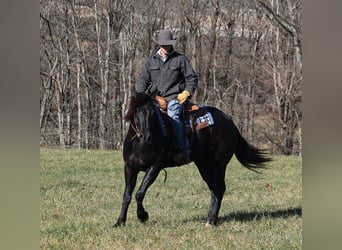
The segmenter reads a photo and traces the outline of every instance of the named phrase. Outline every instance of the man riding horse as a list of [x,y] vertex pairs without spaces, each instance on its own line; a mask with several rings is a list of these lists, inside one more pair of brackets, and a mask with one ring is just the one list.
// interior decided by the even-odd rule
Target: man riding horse
[[[187,58],[172,49],[175,42],[170,31],[159,31],[157,42],[160,46],[148,59],[144,66],[136,88],[137,92],[131,99],[128,110],[124,119],[131,122],[124,142],[123,149],[125,187],[120,214],[114,226],[118,227],[126,223],[128,209],[137,180],[138,173],[141,171],[146,172],[135,195],[137,206],[137,218],[144,223],[150,217],[143,204],[144,198],[148,189],[156,179],[161,170],[170,167],[179,166],[190,162],[188,150],[188,143],[184,134],[181,119],[183,104],[194,92],[197,86],[198,78]],[[216,225],[218,221],[218,216],[223,196],[226,189],[225,179],[226,167],[234,154],[240,163],[247,168],[256,172],[264,167],[264,163],[270,161],[264,151],[248,143],[242,136],[230,117],[215,107],[206,106],[205,110],[215,123],[210,126],[196,129],[196,133],[191,134],[191,159],[197,167],[202,178],[206,183],[211,193],[206,225]],[[160,112],[152,96],[156,94],[162,96],[168,101],[167,112],[171,118],[180,149],[174,160],[170,154],[170,139],[166,139],[160,119]]]
[[189,155],[189,143],[184,133],[181,118],[182,120],[182,115],[183,105],[187,99],[191,98],[197,88],[198,78],[194,70],[187,57],[175,51],[173,47],[176,41],[173,37],[171,32],[167,30],[160,30],[156,42],[159,46],[148,58],[141,72],[140,78],[137,84],[136,89],[137,92],[144,92],[151,95],[151,94],[156,93],[166,99],[167,103],[167,115],[172,118],[172,124],[176,137],[179,148],[174,157],[175,162],[179,165],[187,164],[191,161]]

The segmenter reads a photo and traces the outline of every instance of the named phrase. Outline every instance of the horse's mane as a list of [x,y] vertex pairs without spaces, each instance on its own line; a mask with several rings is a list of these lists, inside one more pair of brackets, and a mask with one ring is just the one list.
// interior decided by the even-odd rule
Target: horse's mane
[[125,120],[127,121],[131,120],[137,108],[142,106],[148,102],[151,101],[151,97],[148,95],[144,93],[136,93],[134,94],[133,94],[130,100],[129,107],[124,117]]

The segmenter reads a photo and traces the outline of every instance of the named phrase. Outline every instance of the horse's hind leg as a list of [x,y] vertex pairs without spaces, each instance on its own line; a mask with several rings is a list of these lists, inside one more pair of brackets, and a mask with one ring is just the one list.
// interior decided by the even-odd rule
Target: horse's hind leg
[[143,200],[148,189],[150,185],[154,182],[158,175],[160,171],[160,167],[153,166],[146,170],[146,171],[145,175],[139,188],[137,191],[136,195],[137,207],[137,216],[140,221],[143,222],[147,221],[149,217],[148,213],[145,210],[143,204]]
[[225,180],[225,175],[226,165],[213,161],[203,161],[199,162],[195,162],[198,168],[202,177],[207,184],[209,188],[211,193],[211,197],[206,225],[216,225],[218,220],[218,216],[223,196],[226,189]]
[[137,179],[138,172],[137,171],[133,171],[131,168],[126,165],[125,166],[125,190],[123,195],[122,206],[120,214],[117,221],[114,225],[114,227],[117,227],[125,224],[126,221],[128,208],[131,201],[132,193],[135,187]]

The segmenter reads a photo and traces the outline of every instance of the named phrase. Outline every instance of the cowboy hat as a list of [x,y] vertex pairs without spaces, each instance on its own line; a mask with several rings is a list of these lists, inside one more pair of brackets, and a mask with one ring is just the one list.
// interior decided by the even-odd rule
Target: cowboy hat
[[157,39],[157,40],[152,39],[158,44],[161,45],[174,45],[176,41],[177,40],[173,38],[171,31],[167,30],[161,30],[158,32]]

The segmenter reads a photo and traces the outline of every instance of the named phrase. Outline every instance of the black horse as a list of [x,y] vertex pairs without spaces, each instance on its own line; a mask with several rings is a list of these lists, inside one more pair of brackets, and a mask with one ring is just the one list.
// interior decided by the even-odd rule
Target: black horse
[[[171,140],[172,136],[167,136],[161,121],[162,115],[154,98],[142,93],[137,93],[131,99],[128,111],[125,116],[125,120],[130,121],[129,129],[124,142],[123,149],[125,184],[121,212],[115,225],[116,227],[125,224],[129,205],[131,201],[133,191],[136,185],[137,178],[139,171],[144,171],[145,174],[139,188],[136,193],[137,211],[137,216],[143,223],[147,220],[149,216],[145,210],[143,204],[143,200],[148,188],[156,179],[161,170],[167,167],[172,167],[177,165],[172,158],[172,145]],[[191,159],[196,165],[203,179],[207,184],[211,192],[211,198],[207,220],[207,225],[216,225],[218,219],[218,215],[224,193],[226,189],[225,178],[226,166],[231,159],[234,153],[241,164],[249,169],[258,172],[254,169],[264,168],[264,163],[270,160],[263,151],[251,145],[241,136],[232,119],[219,110],[213,107],[206,107],[214,119],[214,125],[193,132],[190,136],[191,146]]]

